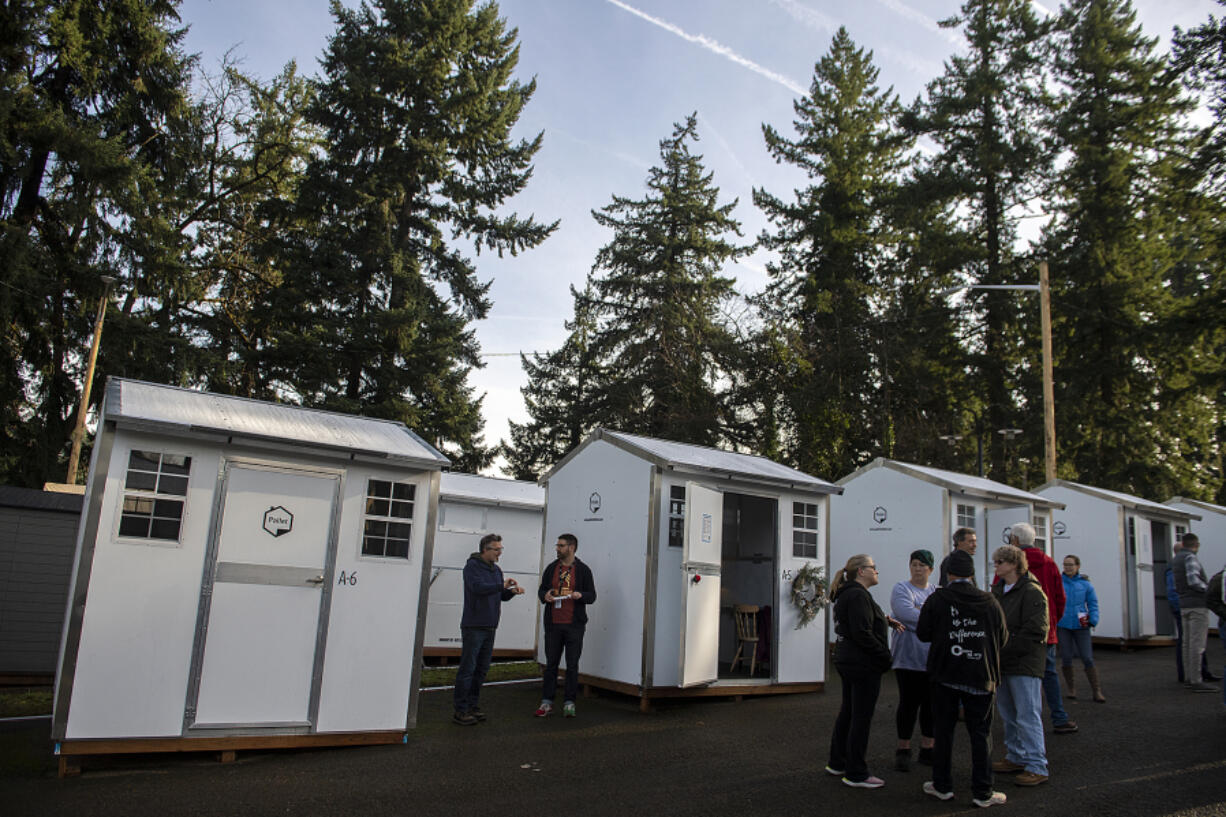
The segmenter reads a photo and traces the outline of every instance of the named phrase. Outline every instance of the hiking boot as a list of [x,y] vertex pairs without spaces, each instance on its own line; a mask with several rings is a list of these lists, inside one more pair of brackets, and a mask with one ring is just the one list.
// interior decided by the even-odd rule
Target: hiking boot
[[844,776],[841,781],[846,785],[851,787],[866,788],[879,788],[885,785],[885,781],[877,777],[871,775],[865,779],[860,781],[854,781]]
[[576,708],[574,702],[566,701],[563,707],[563,716],[567,718],[572,718],[576,717]]
[[469,710],[469,714],[479,722],[486,722],[486,716],[480,707],[474,707]]
[[1006,804],[1007,798],[1004,793],[993,790],[987,798],[973,798],[972,801],[977,807],[988,807],[996,805]]
[[1060,724],[1053,725],[1053,732],[1056,734],[1069,734],[1078,732],[1079,728],[1075,721],[1070,720]]
[[539,718],[543,718],[549,715],[553,709],[552,703],[546,701],[541,703],[537,710],[535,711],[534,716]]
[[457,710],[453,715],[452,721],[459,725],[475,725],[479,722],[470,712]]
[[939,800],[946,801],[952,799],[954,795],[953,791],[946,792],[942,792],[936,789],[934,785],[931,781],[925,781],[922,787],[922,792]]
[[1017,775],[1014,781],[1016,786],[1022,786],[1031,787],[1039,785],[1048,781],[1048,776],[1027,771],[1025,771]]
[[993,762],[992,769],[995,773],[1013,774],[1021,772],[1025,769],[1024,765],[1015,763],[1007,758]]

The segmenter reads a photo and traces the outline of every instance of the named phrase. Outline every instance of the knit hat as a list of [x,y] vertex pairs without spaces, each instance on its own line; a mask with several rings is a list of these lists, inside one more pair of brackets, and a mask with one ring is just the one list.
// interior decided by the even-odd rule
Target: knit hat
[[931,551],[924,549],[917,549],[910,554],[909,561],[914,561],[918,560],[930,568],[934,568],[935,564],[934,556]]
[[974,562],[972,556],[965,551],[960,550],[956,550],[950,555],[947,567],[948,575],[952,577],[963,578],[973,577],[975,572]]

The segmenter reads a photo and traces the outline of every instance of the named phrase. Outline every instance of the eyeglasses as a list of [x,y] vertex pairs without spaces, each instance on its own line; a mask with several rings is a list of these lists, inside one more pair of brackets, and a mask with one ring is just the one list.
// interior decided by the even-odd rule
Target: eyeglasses
[[1008,562],[1004,560],[998,559],[994,560],[993,559],[993,564],[996,565],[1007,564],[1011,564],[1011,562]]
[[866,565],[861,567],[863,568],[861,569],[867,569],[872,570],[876,572],[878,568],[874,565]]

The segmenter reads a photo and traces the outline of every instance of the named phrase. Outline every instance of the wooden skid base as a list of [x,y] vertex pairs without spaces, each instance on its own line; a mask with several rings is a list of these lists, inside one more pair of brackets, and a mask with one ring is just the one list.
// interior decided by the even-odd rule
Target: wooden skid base
[[220,762],[233,762],[236,758],[236,752],[243,750],[336,747],[403,743],[408,735],[402,731],[381,731],[306,735],[260,735],[171,738],[65,740],[57,743],[55,751],[59,758],[59,777],[80,773],[80,759],[93,755],[158,753],[163,752],[217,752]]
[[686,688],[670,687],[644,689],[635,685],[591,676],[580,673],[579,679],[587,696],[592,688],[603,689],[639,699],[641,712],[650,711],[650,702],[657,699],[670,698],[718,697],[741,699],[750,696],[811,693],[824,691],[825,682],[810,682],[786,684],[746,684],[724,683],[715,686]]

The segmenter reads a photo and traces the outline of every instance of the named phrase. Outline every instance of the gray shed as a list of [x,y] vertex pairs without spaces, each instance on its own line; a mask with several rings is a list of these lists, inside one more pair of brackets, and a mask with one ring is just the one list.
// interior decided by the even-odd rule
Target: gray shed
[[49,683],[54,676],[82,501],[82,495],[6,486],[0,486],[0,677],[9,683],[26,684]]

